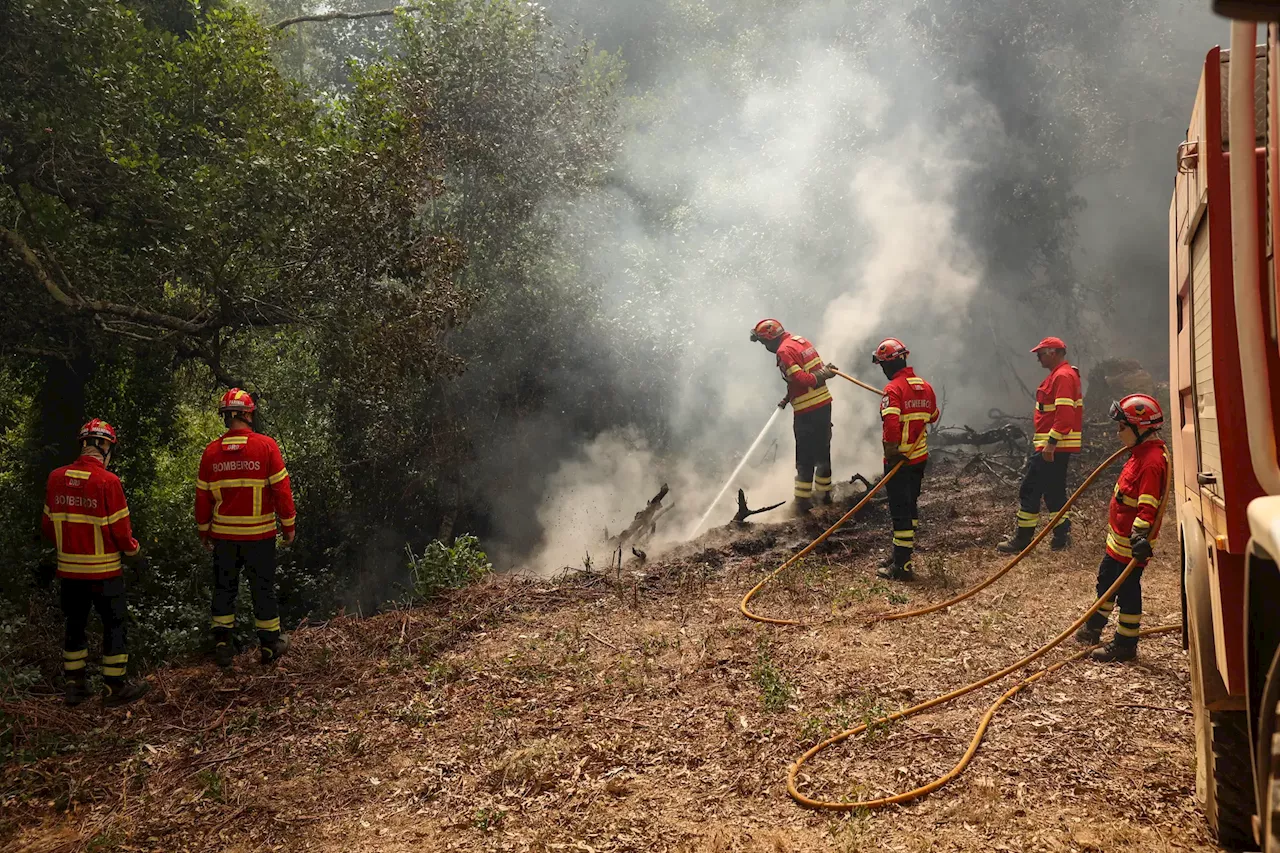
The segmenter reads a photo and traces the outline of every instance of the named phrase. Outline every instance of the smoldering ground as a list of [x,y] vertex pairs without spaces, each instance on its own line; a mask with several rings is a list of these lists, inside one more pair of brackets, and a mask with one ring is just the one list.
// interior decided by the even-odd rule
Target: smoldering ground
[[[566,226],[591,235],[582,268],[601,281],[612,341],[583,336],[603,357],[588,383],[569,377],[534,426],[517,426],[523,474],[488,492],[504,563],[544,569],[577,564],[604,532],[620,530],[663,481],[673,485],[675,532],[697,519],[784,392],[770,355],[746,339],[753,322],[770,315],[814,342],[826,359],[877,385],[883,381],[865,353],[883,335],[906,339],[915,364],[944,397],[947,422],[983,421],[989,407],[1026,407],[1019,381],[1033,387],[1041,376],[1025,350],[1044,333],[1069,337],[1077,363],[1115,353],[1163,364],[1166,273],[1162,266],[1166,204],[1153,201],[1151,164],[1179,142],[1212,22],[1206,10],[1166,0],[1128,5],[961,2],[734,3],[710,6],[551,2],[551,16],[635,57],[623,156],[605,188],[573,203]],[[833,453],[837,479],[878,468],[876,397],[837,380]],[[789,497],[792,474],[790,430],[778,428],[771,462],[748,465],[741,483],[760,504]],[[635,395],[634,419],[585,433],[555,411],[573,412],[585,387]],[[480,465],[485,480],[502,477],[501,447]],[[732,514],[731,491],[710,522],[721,523]]]

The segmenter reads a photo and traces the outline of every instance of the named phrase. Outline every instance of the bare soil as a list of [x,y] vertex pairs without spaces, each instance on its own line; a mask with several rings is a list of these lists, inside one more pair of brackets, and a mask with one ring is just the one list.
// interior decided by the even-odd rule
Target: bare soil
[[[264,671],[246,654],[228,676],[208,664],[159,670],[153,696],[129,713],[63,709],[53,696],[4,709],[31,722],[32,753],[2,769],[0,844],[5,850],[636,851],[1215,851],[1194,800],[1193,742],[1185,660],[1177,633],[1145,641],[1136,665],[1074,664],[1022,693],[1001,710],[970,769],[949,786],[906,806],[848,815],[799,809],[785,793],[785,771],[803,750],[831,733],[976,680],[1045,643],[1091,603],[1110,480],[1105,476],[1076,513],[1075,543],[1066,553],[1040,553],[974,599],[928,617],[867,627],[867,614],[950,597],[1002,565],[992,547],[1013,518],[1013,489],[986,474],[961,476],[944,466],[926,481],[917,584],[887,584],[873,575],[889,539],[886,509],[876,504],[758,598],[760,611],[805,619],[803,628],[773,628],[747,621],[736,610],[741,593],[835,518],[715,530],[681,552],[614,576],[574,572],[554,581],[496,577],[431,608],[305,627],[294,633],[296,653]],[[961,755],[984,709],[1012,683],[1008,681],[834,748],[818,758],[802,787],[831,799],[877,796],[918,786],[948,770]],[[1179,622],[1177,555],[1166,544],[1147,571],[1144,587],[1147,626]]]

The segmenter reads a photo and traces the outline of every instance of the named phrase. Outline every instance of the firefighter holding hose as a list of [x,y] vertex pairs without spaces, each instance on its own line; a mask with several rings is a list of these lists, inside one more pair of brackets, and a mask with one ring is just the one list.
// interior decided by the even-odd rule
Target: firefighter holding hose
[[229,668],[235,659],[232,638],[240,571],[245,568],[250,577],[256,631],[260,642],[260,657],[262,664],[274,663],[290,646],[289,638],[282,635],[275,584],[277,523],[287,545],[295,539],[296,514],[288,472],[276,441],[254,429],[256,403],[249,393],[234,387],[223,396],[219,409],[228,432],[208,445],[201,459],[197,480],[195,518],[201,539],[213,556],[214,586],[211,627],[215,646],[215,660],[220,667]]
[[892,552],[880,566],[878,575],[886,579],[909,581],[916,579],[911,564],[919,522],[918,501],[928,460],[927,436],[922,436],[929,423],[936,422],[940,415],[934,390],[907,365],[908,349],[899,339],[887,338],[872,352],[872,362],[880,366],[889,382],[884,389],[880,407],[885,474],[901,461],[903,467],[886,484],[893,530]]
[[[1056,514],[1066,502],[1068,469],[1071,458],[1082,450],[1083,400],[1079,372],[1066,360],[1066,343],[1058,337],[1045,337],[1031,351],[1049,374],[1036,390],[1034,416],[1034,449],[1028,460],[1020,489],[1015,532],[998,544],[997,550],[1003,553],[1020,553],[1034,538],[1042,501],[1049,511]],[[1053,531],[1051,550],[1063,550],[1069,546],[1071,524],[1069,512],[1059,520]]]
[[1153,552],[1151,544],[1159,532],[1158,516],[1160,504],[1168,483],[1168,462],[1166,446],[1157,433],[1165,420],[1157,400],[1145,394],[1133,394],[1111,404],[1110,417],[1116,423],[1120,440],[1131,452],[1120,474],[1109,509],[1109,526],[1104,555],[1098,570],[1097,593],[1100,597],[1121,574],[1131,559],[1137,564],[1111,601],[1107,601],[1077,632],[1076,639],[1087,646],[1097,644],[1113,610],[1119,605],[1115,635],[1107,646],[1094,652],[1092,657],[1099,662],[1131,661],[1136,657],[1142,610],[1141,575]]
[[830,505],[832,486],[831,447],[832,428],[831,415],[832,397],[826,383],[835,376],[836,366],[824,364],[815,347],[805,339],[785,331],[777,319],[765,319],[758,322],[751,333],[751,341],[760,343],[776,357],[776,363],[787,386],[786,395],[777,405],[784,409],[789,402],[793,410],[796,447],[796,475],[794,487],[794,509],[798,515],[806,514],[815,503]]

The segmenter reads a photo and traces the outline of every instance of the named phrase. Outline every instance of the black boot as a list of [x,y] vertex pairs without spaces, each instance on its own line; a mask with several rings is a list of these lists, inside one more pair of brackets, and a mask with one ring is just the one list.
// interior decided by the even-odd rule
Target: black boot
[[219,667],[225,669],[233,666],[235,655],[235,648],[229,631],[218,630],[214,632],[214,651],[215,662]]
[[64,689],[64,696],[65,704],[73,707],[81,704],[89,698],[89,693],[86,680],[82,670],[79,677],[67,677]]
[[289,637],[283,635],[279,635],[269,642],[262,644],[260,651],[260,658],[262,665],[274,663],[290,648],[291,644]]
[[1075,640],[1082,645],[1087,646],[1092,646],[1100,643],[1102,628],[1095,628],[1086,624],[1077,630],[1074,636]]
[[877,576],[884,579],[905,582],[912,582],[916,579],[910,562],[900,567],[892,564],[888,567],[882,568],[877,571]]
[[1053,551],[1061,551],[1066,549],[1071,545],[1070,530],[1069,525],[1064,524],[1054,528],[1050,548]]
[[819,494],[816,500],[817,505],[822,506],[829,506],[833,504],[833,497],[831,491],[826,491],[819,493]]
[[813,505],[812,499],[807,497],[796,497],[792,505],[792,510],[795,517],[804,517],[808,515]]
[[891,551],[877,565],[877,569],[891,569],[894,565],[894,559]]
[[998,544],[996,548],[998,552],[1016,554],[1024,550],[1031,542],[1035,535],[1035,528],[1027,527],[1018,527],[1014,534],[1007,537]]
[[1094,651],[1091,656],[1094,661],[1104,663],[1133,661],[1137,656],[1137,641],[1126,641],[1122,638],[1115,638],[1103,648]]
[[114,679],[104,682],[103,706],[108,707],[119,707],[136,701],[148,693],[151,688],[150,683],[144,681],[140,682],[118,681]]

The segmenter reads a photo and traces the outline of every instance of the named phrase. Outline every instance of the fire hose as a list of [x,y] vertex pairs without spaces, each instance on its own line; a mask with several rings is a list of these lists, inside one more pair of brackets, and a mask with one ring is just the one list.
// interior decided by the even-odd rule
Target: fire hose
[[[876,808],[909,802],[941,788],[959,776],[974,758],[995,714],[1004,703],[1035,682],[1084,657],[1102,644],[1095,644],[1044,668],[1021,680],[995,700],[984,713],[965,753],[949,771],[926,784],[905,792],[865,801],[834,801],[811,798],[800,792],[797,779],[803,766],[824,750],[870,729],[910,717],[961,697],[996,682],[1036,661],[1070,637],[1110,600],[1136,568],[1137,559],[1130,559],[1124,570],[1087,611],[1049,642],[1012,664],[977,681],[919,704],[843,731],[816,744],[799,757],[787,773],[787,790],[794,801],[808,808],[831,811],[847,811]],[[871,616],[870,623],[905,619],[936,612],[969,598],[991,585],[1010,571],[1036,547],[1098,476],[1128,448],[1121,448],[1099,465],[1074,492],[1045,528],[1018,554],[998,571],[968,590],[946,601],[909,611],[892,611]],[[899,461],[856,505],[812,542],[755,585],[741,600],[739,609],[748,619],[774,625],[801,625],[799,621],[762,616],[749,610],[750,601],[768,582],[811,552],[851,518],[901,469],[904,461]],[[1143,629],[1138,636],[1151,636],[1181,630],[1179,625]],[[1158,529],[1167,499],[1162,495],[1153,529]],[[839,375],[860,386],[880,393],[877,389],[837,371]],[[927,434],[927,428],[911,447],[913,451]]]

